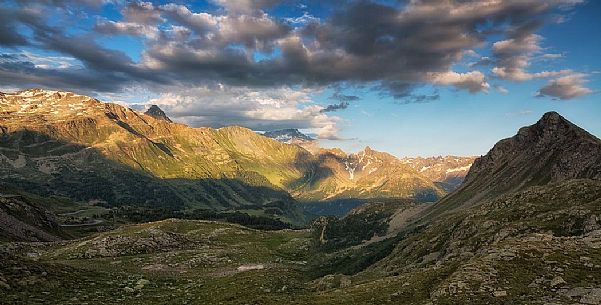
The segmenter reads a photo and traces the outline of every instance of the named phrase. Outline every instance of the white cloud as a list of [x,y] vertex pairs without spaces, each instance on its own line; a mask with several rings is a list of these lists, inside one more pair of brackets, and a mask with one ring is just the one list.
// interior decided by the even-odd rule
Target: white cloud
[[538,96],[548,96],[556,98],[563,100],[567,100],[571,99],[592,93],[592,90],[584,86],[587,81],[586,78],[587,75],[582,73],[574,73],[569,75],[558,78],[550,81],[543,87],[538,91]]
[[482,72],[478,71],[472,71],[464,73],[460,73],[451,71],[439,73],[432,73],[428,74],[428,78],[432,83],[440,85],[449,85],[454,86],[458,88],[465,89],[471,92],[487,91],[490,87],[486,80],[485,76]]
[[285,21],[291,24],[296,25],[305,25],[311,23],[319,23],[320,19],[319,18],[312,15],[305,11],[302,16],[288,18],[284,18]]

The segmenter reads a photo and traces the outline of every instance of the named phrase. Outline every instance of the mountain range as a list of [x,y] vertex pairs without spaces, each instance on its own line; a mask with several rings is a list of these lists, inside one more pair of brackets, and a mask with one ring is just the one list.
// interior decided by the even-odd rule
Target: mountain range
[[[0,171],[0,182],[16,188],[32,190],[39,195],[63,196],[79,202],[98,202],[107,206],[133,205],[170,207],[177,209],[200,207],[221,210],[239,210],[291,219],[300,216],[294,201],[317,201],[353,198],[365,199],[381,197],[396,198],[411,198],[421,201],[435,201],[452,188],[439,186],[440,181],[434,180],[394,157],[368,148],[356,154],[349,154],[337,149],[321,149],[312,153],[298,145],[282,143],[245,128],[234,126],[217,129],[207,128],[194,128],[172,122],[158,106],[153,105],[144,114],[117,104],[101,102],[93,98],[68,92],[31,89],[13,93],[0,94],[0,133],[2,140],[0,147],[0,160],[4,165]],[[270,132],[266,134],[287,143],[296,138],[315,141],[297,131]]]

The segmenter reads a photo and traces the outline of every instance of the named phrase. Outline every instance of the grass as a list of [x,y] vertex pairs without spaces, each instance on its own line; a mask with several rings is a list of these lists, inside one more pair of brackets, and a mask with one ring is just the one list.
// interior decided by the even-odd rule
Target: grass
[[[297,296],[308,295],[305,273],[309,238],[308,232],[288,230],[280,231],[262,231],[250,229],[237,225],[204,221],[167,220],[153,223],[126,226],[114,231],[101,233],[88,240],[103,241],[119,238],[139,238],[145,242],[158,238],[148,229],[184,236],[194,243],[183,245],[182,249],[148,251],[144,253],[102,257],[82,258],[78,256],[96,244],[82,244],[82,239],[45,248],[36,248],[32,251],[42,253],[39,262],[24,258],[2,260],[0,274],[11,286],[10,290],[4,291],[0,303],[17,304],[39,304],[43,303],[64,304],[149,304],[184,303],[231,304],[243,299],[249,304],[295,304]],[[264,269],[239,271],[238,266],[262,264]],[[143,278],[151,282],[142,288],[135,288],[137,281]]]

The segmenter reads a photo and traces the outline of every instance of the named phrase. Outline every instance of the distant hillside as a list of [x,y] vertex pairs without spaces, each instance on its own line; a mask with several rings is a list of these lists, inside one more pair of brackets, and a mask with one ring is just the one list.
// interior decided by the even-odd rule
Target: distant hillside
[[299,185],[294,189],[293,194],[299,198],[309,201],[357,198],[410,198],[419,201],[435,201],[446,193],[426,177],[422,175],[390,154],[376,151],[367,147],[362,151],[352,154],[348,154],[338,149],[321,149],[316,155],[318,166],[306,175]]

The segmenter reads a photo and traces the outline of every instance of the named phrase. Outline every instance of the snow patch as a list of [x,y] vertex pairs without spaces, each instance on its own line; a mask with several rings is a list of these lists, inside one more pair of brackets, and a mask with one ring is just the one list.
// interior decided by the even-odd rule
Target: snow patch
[[356,169],[356,164],[353,168],[352,164],[347,161],[345,161],[345,167],[348,172],[349,172],[349,176],[350,180],[353,180],[354,178],[354,173]]

